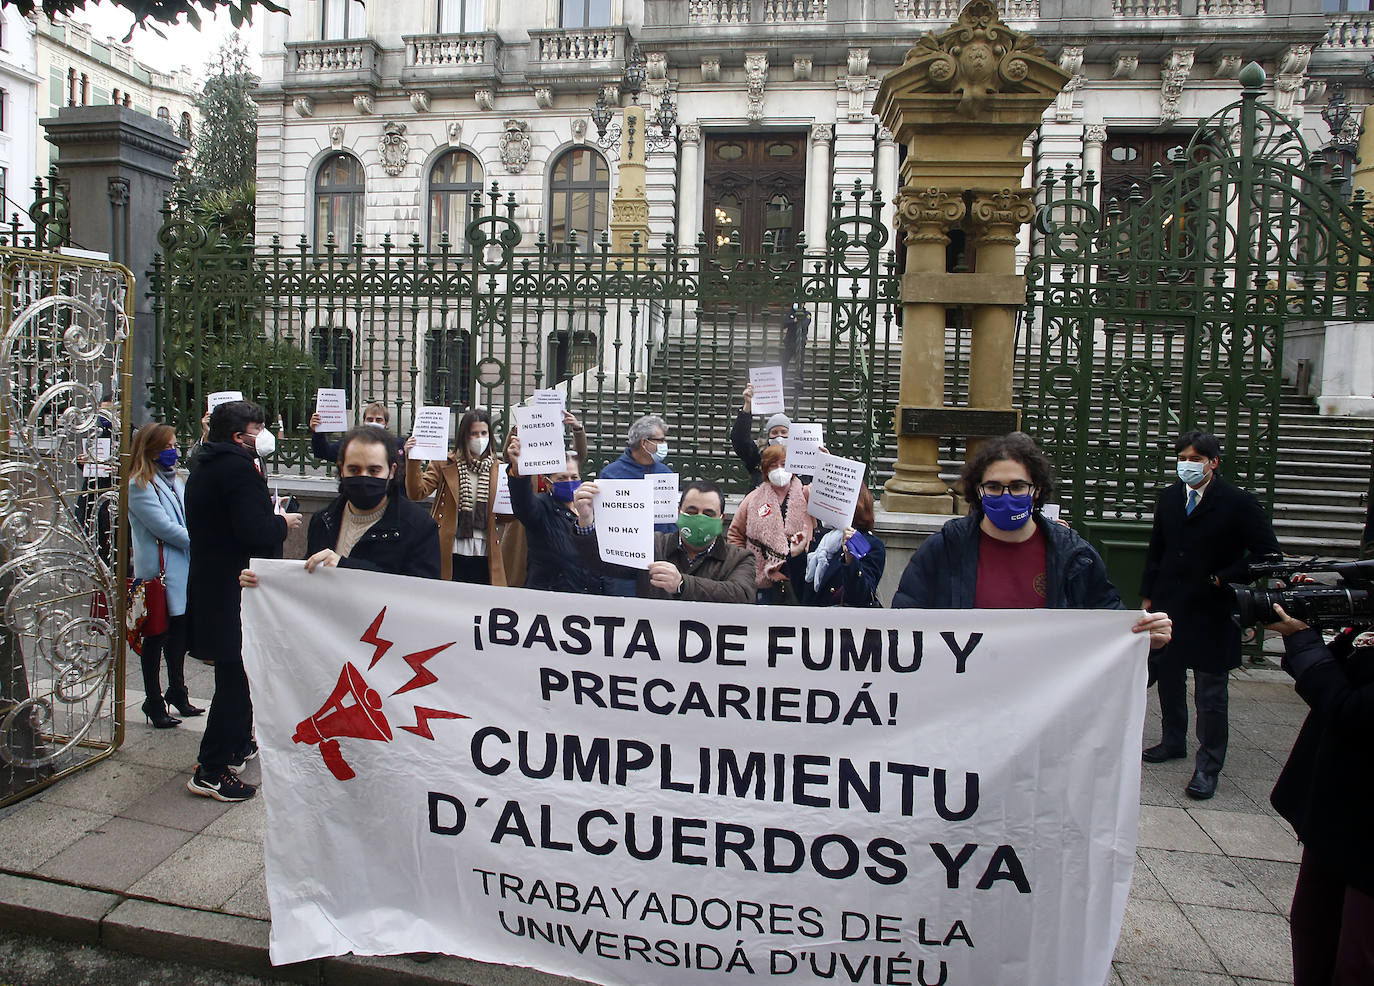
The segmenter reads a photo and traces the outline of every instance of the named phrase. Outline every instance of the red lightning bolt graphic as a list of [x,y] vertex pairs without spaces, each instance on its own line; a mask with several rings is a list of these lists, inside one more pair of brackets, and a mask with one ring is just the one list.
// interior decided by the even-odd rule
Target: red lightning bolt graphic
[[423,665],[438,653],[451,646],[455,642],[449,642],[425,650],[405,655],[402,659],[409,665],[414,673],[413,677],[405,684],[392,693],[393,696],[431,684],[439,679]]
[[433,741],[434,737],[428,722],[433,719],[454,719],[469,718],[466,715],[450,711],[432,709],[415,705],[416,723],[413,727],[404,725],[397,727]]
[[370,671],[393,645],[393,642],[379,637],[378,633],[386,612],[386,606],[381,611],[359,639],[362,642],[374,645],[375,649],[374,655],[367,667]]

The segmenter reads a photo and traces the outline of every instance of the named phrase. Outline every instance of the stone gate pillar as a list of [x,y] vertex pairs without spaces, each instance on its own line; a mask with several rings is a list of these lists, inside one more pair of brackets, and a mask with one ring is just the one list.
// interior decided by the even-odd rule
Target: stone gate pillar
[[[958,23],[938,36],[929,32],[909,51],[902,65],[883,79],[873,111],[908,151],[900,175],[895,223],[906,239],[906,267],[902,282],[903,326],[901,380],[895,417],[898,439],[897,471],[886,487],[883,505],[893,511],[952,513],[955,501],[938,474],[938,443],[943,436],[977,437],[1003,433],[1016,427],[1012,400],[1013,332],[1015,313],[1025,303],[1025,279],[1014,271],[1018,230],[1034,216],[1029,190],[1021,186],[1027,160],[1022,146],[1069,77],[1048,59],[1032,38],[1003,24],[991,0],[974,0],[963,8]],[[973,310],[968,408],[946,406],[944,353],[946,309],[967,306]],[[945,246],[953,229],[960,229],[975,260],[973,273],[949,272]]]

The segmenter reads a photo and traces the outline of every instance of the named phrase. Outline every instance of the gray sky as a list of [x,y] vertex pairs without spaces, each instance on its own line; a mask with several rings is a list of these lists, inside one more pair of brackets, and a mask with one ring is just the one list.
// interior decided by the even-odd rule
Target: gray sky
[[[202,27],[200,31],[183,22],[173,26],[157,24],[167,38],[160,38],[150,29],[136,30],[130,44],[139,60],[154,69],[170,72],[183,65],[189,67],[196,78],[203,77],[208,60],[233,30],[227,13],[222,11],[214,18],[202,14]],[[90,23],[94,35],[98,40],[110,35],[120,42],[134,21],[133,13],[107,3],[87,4],[84,11],[76,11],[71,17]],[[250,66],[255,72],[260,70],[260,28],[264,12],[258,11],[252,25],[245,25],[240,33],[249,46]]]

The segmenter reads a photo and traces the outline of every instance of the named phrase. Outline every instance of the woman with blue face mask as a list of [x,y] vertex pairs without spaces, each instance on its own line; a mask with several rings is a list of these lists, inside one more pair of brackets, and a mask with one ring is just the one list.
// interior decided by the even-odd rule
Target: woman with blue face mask
[[524,587],[567,592],[599,592],[601,579],[588,569],[573,539],[578,522],[573,499],[580,482],[580,472],[576,455],[568,455],[565,470],[559,473],[534,477],[519,474],[520,438],[513,434],[507,445],[508,479],[512,511],[524,528],[527,540],[527,563]]
[[[176,474],[179,452],[173,427],[152,421],[140,428],[133,438],[127,503],[133,552],[132,577],[143,579],[163,578],[167,596],[168,628],[163,634],[144,638],[141,660],[145,697],[142,708],[148,723],[160,729],[178,725],[180,720],[168,714],[168,704],[184,717],[201,715],[204,710],[191,704],[183,673],[186,647],[186,606],[190,540],[187,532],[183,480]],[[164,695],[160,683],[160,668],[165,660],[169,685]]]

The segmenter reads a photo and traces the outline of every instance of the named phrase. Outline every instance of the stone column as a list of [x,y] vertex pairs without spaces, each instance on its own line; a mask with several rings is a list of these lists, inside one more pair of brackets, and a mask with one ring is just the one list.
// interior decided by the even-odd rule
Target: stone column
[[157,245],[161,208],[174,183],[176,165],[190,146],[174,133],[170,125],[128,108],[113,106],[62,107],[56,117],[41,120],[48,141],[56,146],[59,177],[68,183],[71,238],[85,248],[109,253],[111,259],[128,267],[134,276],[131,408],[135,425],[143,422],[154,361],[154,318],[147,277]]
[[877,137],[876,170],[876,186],[883,198],[884,205],[881,216],[884,227],[890,230],[895,229],[896,202],[898,182],[898,150],[892,130],[884,126],[879,126]]
[[681,159],[678,193],[677,237],[680,250],[693,250],[701,227],[702,205],[702,184],[699,165],[700,146],[702,134],[699,123],[691,123],[681,126]]
[[824,249],[824,238],[829,219],[830,179],[831,175],[830,146],[834,133],[834,124],[814,124],[810,131],[810,152],[808,158],[806,181],[806,198],[804,216],[804,228],[809,249]]
[[1100,124],[1086,126],[1084,132],[1084,146],[1083,161],[1084,181],[1090,178],[1097,183],[1093,195],[1093,201],[1100,209],[1102,201],[1101,188],[1103,156],[1103,150],[1107,134],[1107,126]]
[[630,253],[636,233],[641,251],[647,251],[649,239],[648,214],[649,210],[645,180],[646,171],[644,138],[646,113],[642,106],[633,103],[623,111],[620,159],[617,186],[611,205],[611,216],[610,226],[613,253]]
[[[1012,392],[1014,357],[1014,321],[1016,308],[1000,302],[972,305],[968,403],[970,408],[1009,411],[1013,409]],[[989,279],[1016,275],[1016,251],[1021,227],[1033,218],[1035,210],[1030,190],[1008,189],[993,194],[975,193],[969,215],[971,237],[976,253],[976,276]],[[970,440],[966,449],[970,455],[979,443]]]

